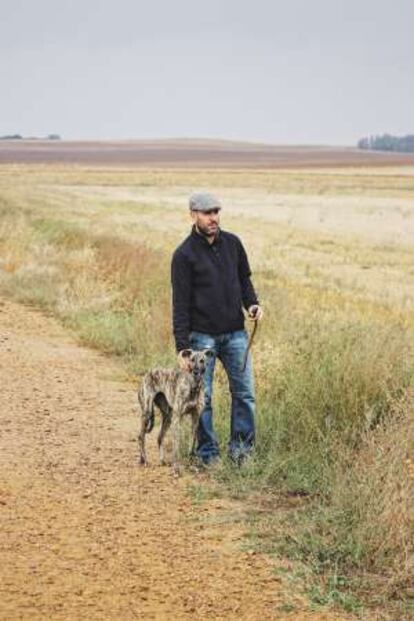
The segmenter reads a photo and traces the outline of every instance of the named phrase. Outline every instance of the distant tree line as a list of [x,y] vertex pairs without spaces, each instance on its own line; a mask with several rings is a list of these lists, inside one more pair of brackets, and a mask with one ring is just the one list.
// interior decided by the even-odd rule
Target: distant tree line
[[22,136],[19,134],[14,134],[12,135],[8,135],[0,136],[0,139],[3,140],[18,140],[22,139]]
[[358,141],[357,145],[359,149],[403,152],[407,152],[411,153],[414,152],[414,135],[408,135],[399,137],[388,134],[381,135],[377,135],[362,138]]
[[58,134],[50,134],[45,137],[46,138],[40,137],[23,137],[22,135],[18,134],[12,134],[10,135],[6,135],[0,136],[0,140],[22,140],[26,139],[31,140],[60,140],[61,136]]

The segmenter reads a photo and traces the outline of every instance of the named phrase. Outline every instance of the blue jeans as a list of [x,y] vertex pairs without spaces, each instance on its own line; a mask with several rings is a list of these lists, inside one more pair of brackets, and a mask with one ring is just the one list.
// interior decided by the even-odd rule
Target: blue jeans
[[251,357],[249,353],[245,370],[243,372],[243,364],[248,342],[248,336],[245,329],[216,335],[206,334],[194,331],[190,333],[190,345],[193,350],[212,349],[215,355],[208,360],[204,377],[205,395],[205,406],[199,421],[197,456],[206,464],[219,456],[219,448],[213,425],[212,396],[215,363],[217,358],[221,361],[228,377],[231,396],[231,419],[230,440],[228,448],[230,457],[237,461],[248,455],[252,450],[255,439],[255,399]]

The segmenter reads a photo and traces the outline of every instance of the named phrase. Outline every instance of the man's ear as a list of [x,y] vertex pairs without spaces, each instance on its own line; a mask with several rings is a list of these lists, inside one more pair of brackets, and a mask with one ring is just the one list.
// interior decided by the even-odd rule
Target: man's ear
[[181,357],[183,358],[187,358],[191,356],[192,350],[190,349],[184,349],[179,352]]
[[204,354],[208,357],[212,357],[214,356],[214,352],[212,348],[208,348],[204,350]]

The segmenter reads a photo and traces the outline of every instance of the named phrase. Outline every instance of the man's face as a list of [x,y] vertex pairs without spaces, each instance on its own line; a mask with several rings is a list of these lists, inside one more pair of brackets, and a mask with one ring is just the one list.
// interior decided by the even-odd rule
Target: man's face
[[218,231],[220,220],[220,210],[216,208],[206,211],[192,211],[191,216],[194,223],[200,232],[209,237],[214,237]]

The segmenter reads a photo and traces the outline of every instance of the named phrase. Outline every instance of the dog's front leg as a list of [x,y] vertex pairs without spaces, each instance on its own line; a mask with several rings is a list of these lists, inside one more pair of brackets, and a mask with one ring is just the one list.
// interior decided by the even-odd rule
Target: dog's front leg
[[198,411],[193,411],[191,415],[192,427],[192,433],[190,449],[190,457],[194,457],[196,453],[196,449],[198,429],[199,421],[200,416]]
[[175,410],[173,410],[172,417],[172,464],[173,472],[174,476],[180,476],[179,453],[179,428],[180,418],[178,412]]

